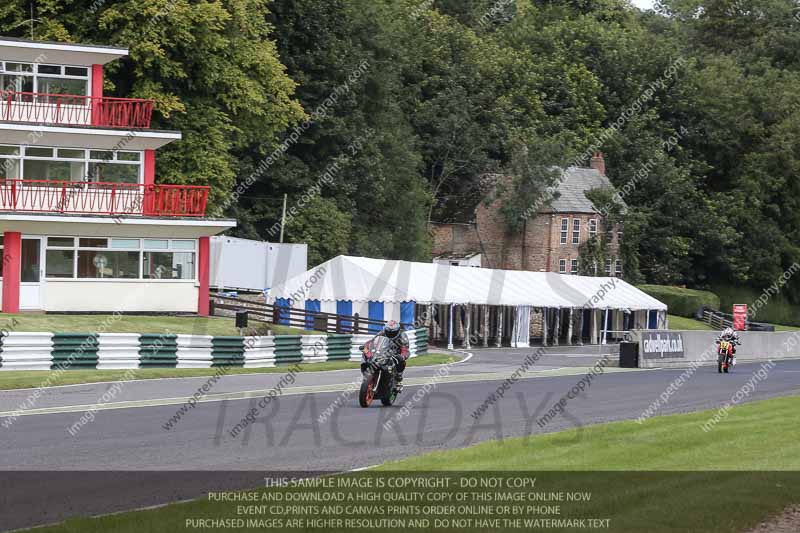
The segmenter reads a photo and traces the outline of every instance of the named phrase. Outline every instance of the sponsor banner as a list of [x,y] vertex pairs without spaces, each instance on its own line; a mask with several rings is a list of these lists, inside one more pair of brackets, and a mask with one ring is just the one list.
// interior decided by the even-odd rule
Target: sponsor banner
[[682,335],[680,332],[662,331],[654,332],[642,332],[641,351],[642,358],[647,359],[680,358],[684,358],[684,352]]
[[733,328],[738,331],[744,331],[746,328],[746,320],[747,316],[748,308],[747,304],[733,304]]

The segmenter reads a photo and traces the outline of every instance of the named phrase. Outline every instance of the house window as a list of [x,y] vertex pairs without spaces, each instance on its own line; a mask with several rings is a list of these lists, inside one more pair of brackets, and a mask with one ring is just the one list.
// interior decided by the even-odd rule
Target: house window
[[623,232],[623,227],[620,225],[617,230],[617,244],[619,244],[622,242]]
[[617,277],[620,277],[622,273],[622,264],[620,259],[617,259],[615,263],[615,273]]
[[571,262],[571,274],[576,275],[578,272],[578,260],[576,259],[572,259]]
[[[89,67],[81,66],[49,65],[45,64],[0,61],[0,89],[4,96],[7,92],[24,93],[41,93],[49,95],[67,95],[84,96],[88,95],[89,83]],[[39,95],[35,96],[23,94],[17,94],[15,100],[30,102],[34,100],[40,103],[56,103],[57,99]]]
[[14,179],[82,182],[80,181],[119,183],[143,183],[143,175],[142,152],[95,150],[30,146],[0,145],[0,178]]
[[147,279],[194,280],[196,267],[196,240],[178,239],[87,238],[62,237],[48,237],[47,242],[45,272],[48,279]]
[[612,275],[611,274],[611,265],[612,261],[610,258],[606,258],[608,259],[605,259],[605,274],[608,276]]
[[560,259],[559,262],[559,272],[562,273],[566,273],[566,266],[567,260],[565,259]]
[[598,223],[597,219],[590,219],[589,221],[589,225],[588,229],[590,237],[596,235],[597,231]]
[[580,240],[580,219],[573,219],[572,244],[579,244]]
[[569,221],[567,218],[561,218],[561,225],[560,244],[567,244],[568,237]]

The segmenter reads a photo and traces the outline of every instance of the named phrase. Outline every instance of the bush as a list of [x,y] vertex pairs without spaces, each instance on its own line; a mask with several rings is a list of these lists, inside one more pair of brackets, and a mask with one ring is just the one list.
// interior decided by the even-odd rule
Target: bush
[[693,317],[699,308],[703,306],[707,306],[716,309],[720,309],[720,298],[715,294],[711,292],[671,286],[653,285],[639,285],[638,288],[649,295],[659,300],[667,305],[670,314],[686,317]]
[[733,304],[748,304],[750,309],[756,309],[755,315],[751,319],[758,322],[795,326],[800,326],[800,306],[792,303],[782,293],[770,295],[764,305],[754,308],[754,303],[763,295],[762,291],[746,287],[720,286],[713,286],[714,292],[719,294],[723,311],[730,314]]

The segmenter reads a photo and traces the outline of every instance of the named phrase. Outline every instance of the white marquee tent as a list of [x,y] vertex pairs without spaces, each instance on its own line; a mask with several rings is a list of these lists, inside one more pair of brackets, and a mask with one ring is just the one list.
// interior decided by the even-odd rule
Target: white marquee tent
[[626,313],[639,312],[653,312],[665,317],[666,305],[619,278],[566,275],[557,273],[503,270],[345,256],[339,256],[273,287],[268,294],[268,301],[303,309],[350,314],[357,312],[362,316],[383,320],[393,318],[408,322],[408,309],[421,305],[480,307],[484,306],[549,309],[556,313],[560,310],[614,310]]

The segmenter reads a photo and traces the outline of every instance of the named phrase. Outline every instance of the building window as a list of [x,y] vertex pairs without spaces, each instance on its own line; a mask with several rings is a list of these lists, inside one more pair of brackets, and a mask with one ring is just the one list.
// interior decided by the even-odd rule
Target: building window
[[566,273],[566,266],[567,260],[565,259],[560,259],[559,262],[559,272],[562,273]]
[[89,238],[59,237],[48,237],[47,242],[45,271],[47,278],[60,279],[144,279],[195,280],[196,260],[196,240],[178,239]]
[[596,235],[597,231],[598,223],[597,219],[590,219],[589,222],[588,230],[590,237]]
[[578,260],[576,259],[572,259],[571,262],[571,274],[576,275],[578,272]]
[[621,244],[623,236],[623,229],[622,225],[619,225],[617,229],[617,244]]
[[116,183],[143,183],[143,175],[142,152],[102,150],[94,150],[32,146],[0,145],[0,178],[11,179],[60,181],[80,182],[84,181]]
[[606,258],[608,259],[605,259],[605,274],[608,276],[612,275],[611,274],[611,265],[612,261],[610,258]]
[[568,238],[569,220],[565,218],[561,218],[561,225],[560,244],[567,244]]
[[[89,68],[82,66],[48,65],[44,64],[0,61],[0,89],[5,97],[7,92],[22,93],[40,93],[48,95],[64,95],[87,96],[89,87]],[[19,94],[14,97],[18,101],[30,102],[35,100],[40,103],[56,104],[58,99],[40,95],[34,96],[23,94]]]
[[573,223],[572,242],[574,244],[579,244],[580,240],[580,219],[573,219]]
[[621,276],[622,272],[622,265],[621,260],[617,259],[615,263],[615,272],[617,277]]

